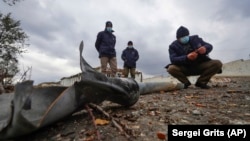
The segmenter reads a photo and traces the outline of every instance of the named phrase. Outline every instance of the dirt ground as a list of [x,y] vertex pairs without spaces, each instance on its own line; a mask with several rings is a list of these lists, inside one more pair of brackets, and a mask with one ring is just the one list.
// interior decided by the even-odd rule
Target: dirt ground
[[[153,141],[167,140],[167,125],[172,124],[250,124],[250,77],[225,77],[223,78],[218,78],[217,82],[212,82],[208,84],[213,87],[207,90],[198,88],[192,85],[190,88],[180,90],[165,92],[154,93],[140,96],[139,101],[133,106],[129,108],[122,107],[119,105],[106,101],[99,105],[103,110],[99,110],[90,106],[92,110],[93,116],[92,116],[84,109],[48,127],[46,127],[36,132],[17,139],[19,141],[97,141],[99,137],[103,141]],[[93,117],[100,122],[94,122],[97,124],[96,129],[93,121]],[[157,134],[163,135],[163,139],[160,139]],[[105,111],[110,118],[105,116]],[[97,134],[98,131],[99,136]]]

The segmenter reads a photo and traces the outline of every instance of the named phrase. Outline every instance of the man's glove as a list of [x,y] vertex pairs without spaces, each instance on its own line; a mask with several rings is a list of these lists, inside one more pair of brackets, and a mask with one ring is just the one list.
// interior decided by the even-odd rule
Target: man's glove
[[201,54],[205,54],[206,52],[206,48],[203,46],[201,46],[201,47],[197,49],[197,53]]
[[187,57],[189,60],[195,60],[197,58],[198,54],[196,52],[192,52],[188,54]]

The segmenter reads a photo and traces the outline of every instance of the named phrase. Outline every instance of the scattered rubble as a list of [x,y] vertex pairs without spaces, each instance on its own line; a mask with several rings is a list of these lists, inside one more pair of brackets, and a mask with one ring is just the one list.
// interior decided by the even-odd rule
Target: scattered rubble
[[[102,141],[109,141],[113,140],[126,141],[133,140],[140,141],[167,140],[167,128],[169,124],[175,125],[176,124],[250,124],[250,77],[232,77],[228,78],[223,78],[228,81],[222,81],[222,78],[215,78],[218,80],[208,84],[214,87],[210,89],[206,90],[192,86],[189,88],[175,91],[154,93],[145,95],[141,95],[139,101],[132,107],[128,108],[106,101],[99,105],[97,105],[111,117],[108,117],[99,109],[92,107],[92,112],[95,118],[99,119],[97,127]],[[91,117],[87,111],[83,106],[83,110],[80,111],[51,126],[42,129],[32,134],[18,139],[18,141],[74,141],[94,141],[98,140],[95,127]],[[111,120],[115,120],[121,127],[123,131],[118,129]]]

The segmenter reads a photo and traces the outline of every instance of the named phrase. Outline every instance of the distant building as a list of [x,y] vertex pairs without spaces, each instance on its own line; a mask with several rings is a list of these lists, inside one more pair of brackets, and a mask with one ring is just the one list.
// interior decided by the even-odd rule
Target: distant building
[[237,60],[226,63],[223,64],[222,70],[222,74],[218,74],[217,76],[250,76],[250,58],[249,60],[245,60],[242,59],[238,60]]

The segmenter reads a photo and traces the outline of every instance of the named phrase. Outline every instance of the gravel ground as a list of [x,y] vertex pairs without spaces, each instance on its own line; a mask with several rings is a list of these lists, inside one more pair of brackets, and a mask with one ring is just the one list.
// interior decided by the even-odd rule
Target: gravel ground
[[[153,141],[167,140],[167,128],[169,124],[214,124],[218,125],[239,124],[250,124],[250,77],[225,77],[223,78],[214,78],[215,81],[208,84],[213,88],[206,90],[198,88],[192,85],[190,88],[175,91],[154,93],[140,96],[139,101],[133,106],[129,108],[122,107],[119,105],[106,101],[99,105],[98,106],[103,109],[97,109],[92,106],[89,107],[94,116],[91,116],[84,107],[82,111],[75,113],[71,116],[64,119],[48,127],[43,128],[32,134],[16,139],[18,141],[94,141],[98,140],[98,136],[102,141]],[[93,122],[93,117],[96,119],[97,127]],[[162,140],[157,136],[162,135]]]

